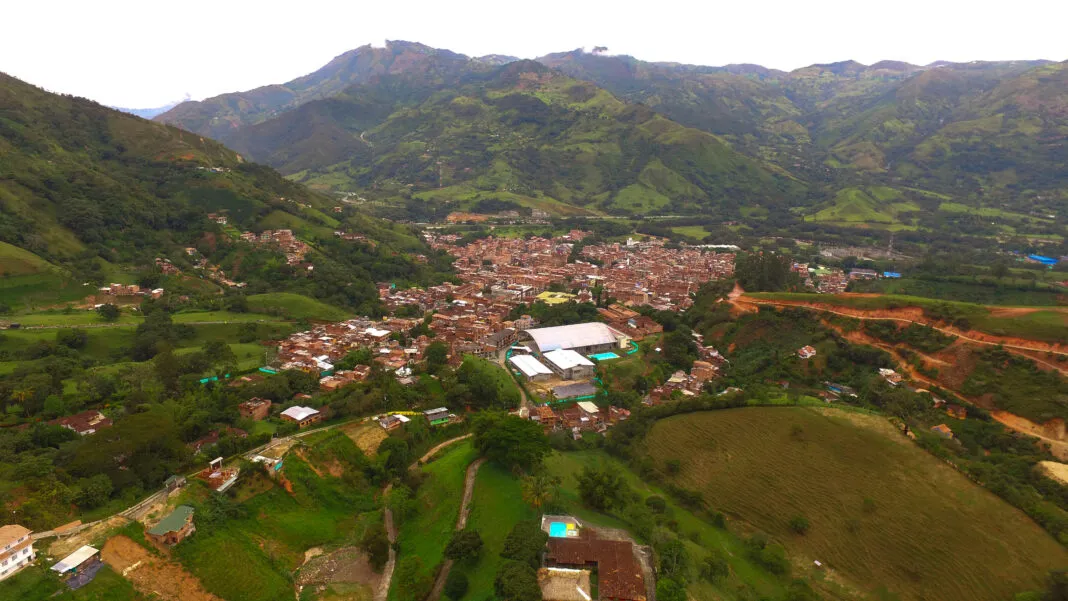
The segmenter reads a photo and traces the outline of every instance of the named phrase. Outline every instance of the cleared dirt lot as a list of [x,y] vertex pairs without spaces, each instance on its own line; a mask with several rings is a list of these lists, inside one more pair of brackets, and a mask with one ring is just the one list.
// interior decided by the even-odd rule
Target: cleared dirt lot
[[165,558],[154,555],[126,536],[117,536],[108,540],[101,551],[101,558],[117,572],[129,580],[139,592],[171,601],[223,601],[204,590],[200,582],[181,567]]

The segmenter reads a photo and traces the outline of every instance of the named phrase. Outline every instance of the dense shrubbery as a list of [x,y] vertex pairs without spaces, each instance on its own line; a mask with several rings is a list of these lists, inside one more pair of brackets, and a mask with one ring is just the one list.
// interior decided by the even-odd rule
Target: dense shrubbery
[[869,320],[864,323],[864,330],[872,336],[893,344],[902,343],[927,353],[935,352],[949,346],[956,338],[942,333],[928,326],[912,323],[902,329],[897,323],[890,321]]

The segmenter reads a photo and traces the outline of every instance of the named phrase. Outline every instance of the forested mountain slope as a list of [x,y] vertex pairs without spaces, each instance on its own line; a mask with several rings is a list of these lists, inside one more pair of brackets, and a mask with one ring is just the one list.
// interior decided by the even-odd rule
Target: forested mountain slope
[[476,195],[481,191],[494,195],[519,196],[548,205],[560,204],[615,212],[692,211],[696,208],[749,202],[773,205],[803,197],[804,185],[784,172],[738,153],[712,134],[681,126],[640,105],[628,105],[590,83],[574,80],[532,61],[518,61],[479,78],[470,74],[451,87],[429,88],[404,77],[384,78],[372,85],[354,87],[328,100],[314,101],[270,121],[242,130],[233,138],[234,145],[290,174],[308,168],[296,179],[337,181],[356,187],[411,187],[413,193]]
[[[197,247],[210,261],[224,266],[227,274],[245,280],[253,291],[295,290],[351,307],[377,301],[374,280],[429,281],[437,269],[447,270],[447,262],[416,262],[411,255],[431,252],[408,228],[364,216],[283,177],[271,168],[251,162],[209,138],[110,109],[85,99],[52,94],[0,73],[0,242],[28,251],[73,274],[77,282],[103,282],[117,271],[151,270],[156,257],[168,257],[192,273],[192,263],[184,249]],[[314,272],[288,264],[279,249],[253,247],[237,239],[241,230],[292,229],[298,237],[315,245],[303,260],[319,269]],[[366,236],[367,244],[339,244],[333,234],[337,229]],[[32,266],[29,259],[19,259],[18,265]]]
[[[692,170],[729,174],[732,186],[700,184],[684,172],[680,178],[701,189],[701,195],[674,180],[673,189],[638,181],[659,196],[643,193],[638,202],[618,193],[636,183],[634,169],[604,159],[601,132],[582,142],[604,167],[595,173],[569,155],[577,141],[530,113],[519,118],[542,128],[538,136],[496,144],[471,133],[471,127],[490,127],[485,114],[458,114],[443,102],[480,96],[473,89],[490,84],[495,67],[514,60],[500,55],[476,59],[407,42],[390,42],[383,50],[366,46],[344,54],[319,71],[289,83],[182,105],[157,118],[215,137],[308,183],[330,189],[373,190],[390,195],[407,189],[420,199],[437,186],[458,194],[438,193],[433,197],[469,202],[480,194],[450,188],[459,184],[506,201],[517,193],[525,204],[568,212],[686,212],[710,205],[704,198],[726,193],[752,205],[754,196],[768,197],[770,206],[808,207],[800,212],[818,221],[937,227],[953,215],[939,214],[941,202],[963,203],[968,211],[1005,210],[1027,217],[1062,213],[1067,196],[1063,138],[1068,130],[1064,107],[1068,64],[1033,61],[913,64],[887,60],[868,66],[849,60],[783,72],[754,65],[703,66],[646,62],[634,58],[579,50],[547,55],[537,61],[569,77],[594,84],[626,105],[643,105],[677,124],[714,134],[734,165],[744,163],[732,155],[742,154],[772,179],[708,164],[708,157],[684,147],[673,153]],[[518,147],[541,161],[535,176],[506,157],[507,173],[501,178],[497,152],[513,155]],[[406,137],[400,154],[417,163],[396,173],[397,135],[406,119],[420,122]],[[855,189],[876,200],[857,208]],[[427,112],[448,110],[430,127]],[[880,201],[870,187],[888,188]],[[479,152],[484,156],[476,167],[469,163]],[[510,110],[542,110],[532,104]],[[614,141],[629,146],[631,137]],[[567,104],[553,101],[554,110]]]

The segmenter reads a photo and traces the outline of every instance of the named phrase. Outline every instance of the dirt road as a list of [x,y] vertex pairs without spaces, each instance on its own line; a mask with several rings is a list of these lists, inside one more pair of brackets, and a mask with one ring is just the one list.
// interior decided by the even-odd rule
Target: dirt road
[[[478,470],[485,461],[485,458],[480,458],[470,464],[466,473],[464,490],[461,507],[455,527],[456,531],[464,530],[470,511],[474,485]],[[441,596],[445,582],[450,572],[454,562],[447,558],[440,568],[431,591],[425,601],[438,601]]]
[[[397,539],[397,532],[391,510],[387,507],[383,507],[384,523],[390,545],[387,562],[383,568],[381,580],[374,592],[373,601],[386,601],[396,563],[396,555],[394,547]],[[411,465],[409,469],[414,469],[431,458],[435,454],[446,447],[471,437],[471,433],[442,442],[432,448],[417,461]],[[469,502],[468,487],[465,487],[465,500],[461,510],[461,515],[466,523],[466,515],[464,508]],[[392,488],[392,482],[383,489],[383,500],[387,497]],[[472,465],[480,462],[476,461]]]
[[[839,311],[807,303],[795,303],[743,297],[738,299],[738,302],[773,306],[802,308],[841,316],[859,320],[890,321],[922,325],[971,343],[992,346],[1000,346],[1008,350],[1013,350],[1043,353],[1051,353],[1068,357],[1068,351],[1063,351],[1051,346],[1046,348],[1009,343],[999,340],[987,340],[970,337],[957,330],[935,325],[925,321],[898,317],[876,317],[863,315],[861,310]],[[1054,368],[1064,373],[1063,369],[1026,355],[1026,357]]]

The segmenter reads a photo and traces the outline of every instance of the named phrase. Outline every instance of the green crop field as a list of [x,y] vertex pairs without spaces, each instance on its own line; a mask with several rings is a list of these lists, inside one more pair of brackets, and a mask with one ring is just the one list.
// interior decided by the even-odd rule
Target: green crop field
[[483,541],[483,548],[478,562],[469,567],[456,565],[453,569],[466,571],[469,578],[469,591],[465,598],[474,600],[483,598],[486,591],[492,590],[494,577],[502,561],[500,555],[505,537],[516,523],[522,520],[534,519],[539,516],[523,499],[519,480],[510,472],[494,464],[486,463],[478,470],[467,527],[478,531]]
[[91,290],[56,272],[43,272],[34,274],[0,277],[0,304],[16,309],[40,307],[75,301],[85,298]]
[[857,292],[920,297],[941,300],[949,300],[988,305],[1021,306],[1057,306],[1062,304],[1063,293],[1051,286],[1036,288],[1027,280],[1015,279],[1003,285],[995,281],[980,283],[961,281],[900,278],[902,279],[884,279],[855,282],[852,290]]
[[[673,459],[682,463],[674,484],[701,493],[710,506],[749,523],[785,543],[792,557],[803,562],[821,561],[846,581],[871,591],[883,585],[902,599],[973,601],[1008,599],[1018,591],[1042,588],[1047,570],[1068,566],[1068,551],[1029,518],[902,437],[883,417],[804,408],[749,408],[690,414],[657,422],[643,444],[658,467]],[[796,515],[803,515],[812,523],[807,535],[794,535],[787,523]]]
[[248,296],[249,309],[258,313],[276,314],[293,319],[310,319],[328,321],[339,321],[349,318],[350,314],[343,310],[303,295],[292,293],[268,293]]
[[[418,557],[422,564],[421,576],[432,579],[438,565],[444,559],[444,550],[454,530],[461,503],[467,466],[476,458],[476,452],[470,442],[461,442],[446,448],[440,456],[421,468],[426,475],[426,479],[415,495],[416,510],[413,516],[399,524],[397,565],[407,558]],[[391,587],[389,599],[397,599],[396,589]]]

